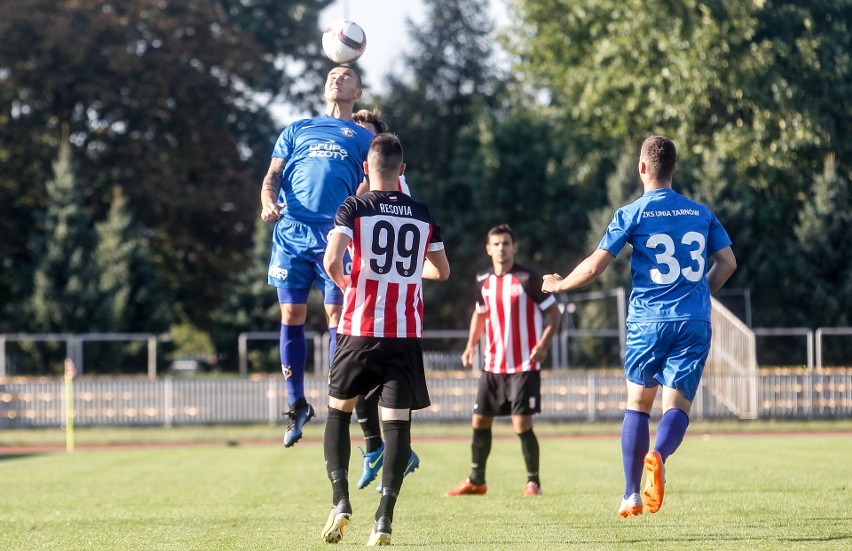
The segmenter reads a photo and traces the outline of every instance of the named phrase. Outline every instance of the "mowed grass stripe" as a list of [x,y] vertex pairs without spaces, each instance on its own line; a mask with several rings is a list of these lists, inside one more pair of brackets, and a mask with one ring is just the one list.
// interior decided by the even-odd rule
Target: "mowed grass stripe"
[[[614,438],[543,439],[541,472],[544,497],[522,498],[525,473],[518,440],[502,438],[494,441],[488,468],[488,495],[448,498],[442,494],[469,473],[469,443],[463,439],[414,442],[423,466],[405,481],[394,521],[394,544],[414,549],[632,549],[649,546],[655,549],[849,549],[852,545],[852,491],[849,459],[852,455],[850,435],[694,436],[669,460],[666,499],[660,513],[621,520],[615,513],[623,486],[619,440]],[[0,531],[5,549],[325,549],[318,536],[331,504],[321,445],[301,444],[289,449],[268,445],[207,445],[160,449],[102,450],[1,459],[0,470],[4,497],[0,503]],[[364,547],[378,498],[373,486],[361,491],[354,489],[360,470],[360,455],[354,447],[350,472],[355,517],[339,548]]]

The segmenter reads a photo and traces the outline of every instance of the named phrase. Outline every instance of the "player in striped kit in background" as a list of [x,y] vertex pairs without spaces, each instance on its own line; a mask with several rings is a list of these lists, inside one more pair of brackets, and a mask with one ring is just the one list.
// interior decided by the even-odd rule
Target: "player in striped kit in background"
[[495,416],[511,415],[513,427],[520,440],[527,473],[524,496],[541,495],[541,483],[539,477],[539,445],[533,430],[533,414],[541,412],[540,371],[542,362],[546,359],[551,340],[559,326],[560,318],[555,298],[541,291],[542,277],[513,261],[518,248],[512,230],[506,223],[493,228],[488,232],[486,250],[492,261],[492,268],[477,275],[477,295],[476,306],[471,318],[468,342],[462,357],[464,367],[471,370],[479,341],[484,331],[486,343],[478,391],[472,421],[473,433],[471,474],[455,488],[446,492],[447,496],[486,494],[485,472],[492,441],[492,425]]
[[[411,410],[430,406],[424,369],[421,340],[423,313],[421,289],[423,279],[446,280],[450,271],[440,230],[427,206],[399,191],[398,178],[404,171],[401,145],[396,135],[384,133],[373,138],[364,168],[370,179],[370,191],[362,195],[350,197],[339,207],[324,259],[325,269],[338,287],[344,290],[344,308],[337,338],[337,346],[329,375],[329,407],[324,439],[324,453],[327,471],[332,487],[333,506],[321,535],[325,543],[339,542],[352,516],[348,480],[348,468],[351,454],[350,431],[351,415],[359,396],[378,388],[383,432],[385,436],[385,464],[382,475],[382,493],[368,545],[390,545],[393,513],[411,451]],[[343,263],[344,252],[351,245],[352,275],[344,275]]]

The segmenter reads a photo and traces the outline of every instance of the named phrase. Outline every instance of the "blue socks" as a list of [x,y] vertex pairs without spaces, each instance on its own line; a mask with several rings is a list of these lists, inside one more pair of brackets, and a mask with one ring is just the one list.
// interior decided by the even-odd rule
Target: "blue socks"
[[644,463],[644,458],[649,450],[650,442],[649,415],[643,412],[629,409],[625,410],[621,436],[621,444],[626,485],[624,498],[634,493],[639,493]]
[[669,456],[675,452],[683,440],[689,423],[689,418],[684,410],[677,408],[673,408],[666,411],[661,419],[657,429],[656,436],[655,450],[659,452],[661,458],[664,463]]
[[296,401],[304,397],[304,378],[307,356],[307,344],[303,325],[288,325],[282,324],[280,336],[280,351],[282,370],[285,377],[288,396],[288,403],[291,407]]

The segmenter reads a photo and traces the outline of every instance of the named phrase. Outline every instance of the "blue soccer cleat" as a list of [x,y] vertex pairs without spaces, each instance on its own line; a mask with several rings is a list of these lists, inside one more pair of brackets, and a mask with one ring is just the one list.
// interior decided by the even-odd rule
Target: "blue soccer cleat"
[[420,460],[416,453],[412,449],[411,451],[408,463],[404,472],[404,476],[406,476],[415,470],[419,468]]
[[[404,474],[404,477],[419,468],[420,464],[420,460],[416,453],[412,449],[410,455]],[[382,491],[382,486],[381,482],[377,485],[376,489],[377,493]]]
[[377,476],[383,465],[385,446],[383,441],[379,448],[372,452],[365,452],[359,447],[363,456],[362,474],[357,485],[358,489],[362,489],[369,485]]
[[314,415],[314,409],[303,398],[295,403],[291,407],[289,411],[284,413],[288,420],[283,441],[284,447],[292,447],[302,436],[302,431],[303,427]]

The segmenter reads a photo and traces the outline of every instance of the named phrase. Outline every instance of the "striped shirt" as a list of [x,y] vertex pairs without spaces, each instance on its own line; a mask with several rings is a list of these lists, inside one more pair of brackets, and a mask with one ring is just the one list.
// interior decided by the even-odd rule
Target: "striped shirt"
[[492,268],[477,275],[477,291],[476,312],[486,315],[485,331],[486,341],[483,370],[498,374],[508,374],[526,371],[537,371],[541,367],[535,362],[530,360],[530,353],[541,337],[544,323],[542,312],[555,303],[555,297],[541,292],[542,277],[516,263],[504,276],[497,276]]
[[386,192],[371,191],[358,196],[349,197],[338,210],[333,231],[343,233],[351,239],[352,272],[350,284],[344,291],[344,305],[342,319],[338,329],[341,334],[353,336],[399,338],[420,338],[422,333],[423,308],[422,295],[422,274],[426,252],[444,249],[439,228],[426,205],[398,191]]

